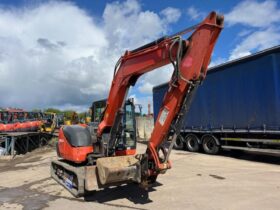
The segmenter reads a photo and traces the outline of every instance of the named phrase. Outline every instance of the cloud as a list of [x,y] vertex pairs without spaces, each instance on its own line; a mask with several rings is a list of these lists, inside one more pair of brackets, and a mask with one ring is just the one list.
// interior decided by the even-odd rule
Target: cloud
[[[21,107],[29,109],[37,107],[39,108],[62,105],[66,103],[72,103],[76,105],[88,103],[93,97],[85,94],[81,94],[81,88],[89,86],[93,83],[100,83],[100,79],[106,83],[108,76],[106,69],[108,62],[105,62],[104,67],[97,62],[99,56],[101,58],[101,51],[105,51],[108,43],[103,32],[85,12],[74,5],[70,3],[62,2],[49,2],[35,7],[29,7],[21,9],[14,9],[8,10],[0,9],[0,50],[2,57],[0,64],[0,96],[1,106],[5,107],[10,106]],[[102,89],[93,94],[96,97],[102,94]],[[77,65],[78,61],[88,61],[83,63]],[[93,66],[99,71],[93,71]],[[104,74],[100,73],[104,70]]]
[[[162,36],[162,35],[167,33],[169,24],[174,22],[179,19],[179,10],[174,8],[169,7],[161,11],[160,14],[147,10],[148,11],[142,11],[139,2],[135,0],[129,0],[122,3],[118,2],[114,2],[107,5],[103,13],[104,27],[105,32],[110,43],[111,50],[115,47],[124,51],[124,49],[131,49],[136,48],[146,43]],[[174,14],[177,12],[178,14]]]
[[225,15],[226,22],[230,25],[241,24],[246,26],[259,27],[265,27],[269,26],[274,23],[279,22],[280,22],[280,12],[278,8],[277,7],[277,3],[276,1],[268,0],[262,2],[251,0],[247,0],[238,4],[234,7],[232,11]]
[[139,85],[138,89],[141,93],[146,94],[151,94],[152,92],[152,88],[155,86],[169,81],[171,77],[171,75],[173,71],[173,67],[170,63],[170,65],[165,66],[158,69],[156,71],[150,72],[144,75],[139,81]]
[[165,8],[165,9],[161,11],[161,14],[165,17],[167,22],[170,23],[177,22],[181,16],[181,11],[178,9],[170,7],[169,7]]
[[279,25],[280,19],[280,9],[279,9],[276,1],[268,0],[261,2],[252,0],[248,0],[240,3],[235,6],[229,13],[225,15],[226,22],[231,26],[237,25],[245,27],[238,35],[242,39],[235,47],[230,53],[229,60],[235,59],[241,57],[246,56],[258,51],[280,44],[280,29]]
[[149,82],[143,82],[143,86],[142,84],[139,88],[139,91],[142,93],[151,93],[152,91],[153,86],[154,88],[154,84],[152,84]]
[[244,37],[250,34],[251,32],[252,34],[252,30],[244,29],[245,30],[241,30],[238,34],[238,37]]
[[[28,108],[26,109],[51,107],[70,107],[87,108],[93,100],[107,97],[108,91],[110,87],[115,63],[126,49],[133,49],[162,36],[166,33],[170,24],[178,20],[179,16],[174,8],[167,8],[161,12],[143,11],[139,2],[135,0],[128,0],[123,2],[113,2],[106,5],[101,19],[96,20],[76,5],[68,1],[51,1],[21,8],[8,8],[0,7],[0,106],[6,107],[10,106]],[[147,76],[147,82],[153,83],[153,79],[149,80]]]
[[226,62],[227,60],[227,59],[220,57],[219,57],[216,59],[211,61],[211,64],[210,62],[209,67],[213,67]]
[[136,112],[140,112],[139,106],[136,104],[142,105],[142,114],[147,114],[148,112],[148,104],[152,105],[151,106],[151,113],[153,113],[153,99],[151,95],[149,96],[139,96],[135,94],[132,94],[131,96],[130,94],[128,98],[133,98],[136,105],[135,110],[136,108]]
[[202,18],[205,17],[205,13],[203,12],[198,11],[195,7],[192,6],[187,9],[187,14],[191,20],[197,20]]
[[279,28],[267,28],[269,29],[257,31],[251,34],[244,39],[241,43],[237,45],[231,53],[230,56],[230,60],[248,55],[250,55],[252,51],[261,50],[274,46],[280,43],[280,33]]

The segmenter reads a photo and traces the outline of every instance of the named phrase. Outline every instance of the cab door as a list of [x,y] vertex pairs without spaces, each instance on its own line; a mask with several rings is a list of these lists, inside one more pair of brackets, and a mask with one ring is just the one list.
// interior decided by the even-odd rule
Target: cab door
[[125,112],[123,116],[122,123],[123,128],[122,131],[121,138],[116,147],[116,155],[134,155],[136,152],[136,127],[135,112],[135,108],[134,104],[132,100],[127,100],[125,104],[124,111]]

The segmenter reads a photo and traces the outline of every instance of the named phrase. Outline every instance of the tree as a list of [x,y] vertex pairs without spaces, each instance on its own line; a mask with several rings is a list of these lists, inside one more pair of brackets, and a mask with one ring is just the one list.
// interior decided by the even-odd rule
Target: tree
[[62,111],[58,109],[54,108],[48,108],[43,111],[45,112],[49,112],[59,114],[57,113],[62,113]]

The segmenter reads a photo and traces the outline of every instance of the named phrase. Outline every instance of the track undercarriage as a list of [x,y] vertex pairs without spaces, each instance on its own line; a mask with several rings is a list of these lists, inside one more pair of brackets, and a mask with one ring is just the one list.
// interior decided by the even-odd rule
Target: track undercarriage
[[96,164],[94,165],[81,165],[75,164],[62,160],[52,161],[51,166],[51,175],[57,182],[63,186],[72,194],[76,197],[82,196],[87,192],[93,191],[111,186],[116,186],[121,184],[134,182],[135,183],[141,183],[141,161],[139,160],[139,156],[120,156],[118,157],[106,157],[97,159]]

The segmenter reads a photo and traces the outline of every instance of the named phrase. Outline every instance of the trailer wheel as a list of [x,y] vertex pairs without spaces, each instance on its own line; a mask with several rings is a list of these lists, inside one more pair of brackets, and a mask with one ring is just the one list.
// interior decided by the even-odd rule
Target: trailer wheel
[[199,150],[199,140],[197,136],[193,134],[188,134],[185,138],[186,148],[187,146],[188,151],[193,152],[198,152]]
[[184,140],[182,136],[180,135],[179,135],[176,140],[174,144],[174,147],[173,148],[177,150],[182,150],[184,147]]
[[202,136],[202,145],[205,152],[205,153],[209,154],[214,155],[218,153],[220,149],[220,146],[218,144],[218,140],[215,136],[211,135],[207,135],[209,134]]

